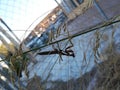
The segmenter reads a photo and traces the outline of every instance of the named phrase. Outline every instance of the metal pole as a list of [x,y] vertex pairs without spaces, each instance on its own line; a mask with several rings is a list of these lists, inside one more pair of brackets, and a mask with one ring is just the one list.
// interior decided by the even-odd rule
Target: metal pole
[[103,10],[97,2],[98,1],[94,0],[94,4],[97,9],[100,13],[105,19],[106,20],[108,20],[108,18],[104,11]]
[[8,29],[14,36],[20,43],[20,40],[14,33],[6,23],[0,18],[1,23],[5,25]]
[[19,43],[12,37],[11,36],[7,31],[6,33],[6,29],[5,31],[0,25],[0,32],[2,32],[14,45],[18,50],[19,48]]

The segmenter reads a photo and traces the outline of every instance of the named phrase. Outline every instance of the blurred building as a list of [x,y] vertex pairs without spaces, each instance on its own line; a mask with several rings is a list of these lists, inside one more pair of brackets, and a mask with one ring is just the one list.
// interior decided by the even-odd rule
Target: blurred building
[[60,7],[61,5],[61,9],[62,8],[64,13],[65,13],[68,18],[68,20],[72,20],[78,16],[83,13],[89,8],[94,4],[92,3],[96,0],[61,0],[61,2],[57,2],[60,0],[55,0]]
[[69,13],[74,9],[78,7],[78,6],[84,2],[84,0],[62,0],[61,5],[65,10],[68,14]]
[[[60,24],[62,24],[64,22],[64,19],[66,18],[65,14],[63,12],[60,6],[57,6],[55,9],[52,10],[42,21],[40,21],[41,22],[36,25],[36,27],[34,28],[34,30],[32,30],[32,32],[28,35],[28,37],[25,39],[25,44],[27,44],[28,45],[28,47],[31,47],[31,45],[35,44],[38,41],[40,43],[41,42],[41,44],[43,44],[43,42],[41,42],[40,38],[42,38],[42,41],[44,41],[45,42],[48,39],[48,34],[51,30],[55,31],[59,27]],[[44,35],[44,37],[41,37],[41,35],[43,36]],[[40,42],[38,40],[40,40]],[[47,36],[45,37],[45,36]]]

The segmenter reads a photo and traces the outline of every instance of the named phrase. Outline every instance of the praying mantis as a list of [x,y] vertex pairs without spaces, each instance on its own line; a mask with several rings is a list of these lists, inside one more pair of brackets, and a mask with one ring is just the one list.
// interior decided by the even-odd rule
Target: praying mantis
[[[58,28],[57,33],[57,38],[60,34],[61,29],[65,31],[67,31],[68,36],[68,38],[69,36],[68,41],[70,44],[69,46],[65,46],[65,49],[61,49],[60,44],[58,43],[56,43],[56,48],[55,45],[52,45],[52,49],[54,50],[45,51],[37,53],[39,55],[49,55],[58,54],[61,60],[63,61],[62,55],[75,57],[74,51],[71,49],[74,45],[73,44],[70,37],[69,32],[67,29],[67,25],[65,22],[62,26],[62,28],[60,27]],[[51,36],[50,41],[52,41],[52,37],[54,36]],[[54,35],[52,34],[54,33],[50,34],[50,35]],[[54,38],[53,37],[53,39],[54,39]]]

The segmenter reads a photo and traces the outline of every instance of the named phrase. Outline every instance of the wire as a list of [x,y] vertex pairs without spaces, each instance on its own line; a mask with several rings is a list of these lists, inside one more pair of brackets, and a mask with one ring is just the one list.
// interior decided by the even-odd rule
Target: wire
[[[29,52],[34,51],[47,46],[49,45],[53,45],[54,44],[68,39],[71,38],[71,39],[78,36],[88,33],[92,31],[94,31],[98,29],[99,30],[101,28],[114,24],[120,22],[120,17],[119,19],[120,15],[115,17],[114,17],[110,19],[107,21],[100,23],[98,23],[98,24],[88,28],[88,29],[83,30],[78,33],[75,34],[69,37],[64,38],[56,41],[54,42],[48,43],[50,44],[45,45],[32,49],[25,52],[23,53],[25,54]],[[119,18],[118,20],[114,21],[115,19]]]
[[28,29],[37,21],[37,20],[45,15],[45,14],[50,13],[50,11],[54,10],[55,9],[50,9],[52,10],[49,10],[42,14],[33,21],[27,29],[26,29],[24,34],[21,38],[23,37],[23,41],[25,37],[25,36],[28,31],[32,31]]

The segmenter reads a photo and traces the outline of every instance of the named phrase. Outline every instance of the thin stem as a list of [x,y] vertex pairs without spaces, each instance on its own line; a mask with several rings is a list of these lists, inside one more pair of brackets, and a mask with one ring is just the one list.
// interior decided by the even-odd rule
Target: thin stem
[[[120,22],[120,19],[119,19],[120,15],[116,17],[114,17],[108,20],[108,21],[104,21],[105,22],[99,23],[99,24],[93,26],[88,28],[88,29],[83,30],[73,35],[67,37],[54,42],[52,42],[48,44],[36,48],[34,48],[30,50],[25,52],[23,52],[23,54],[27,54],[28,52],[34,51],[44,47],[43,48],[50,45],[53,45],[53,44],[66,40],[70,38],[72,39],[72,38],[74,38],[76,37],[97,30],[97,29],[99,30],[101,28]],[[118,20],[115,20],[116,19],[118,18]],[[115,20],[115,21],[114,20]]]

